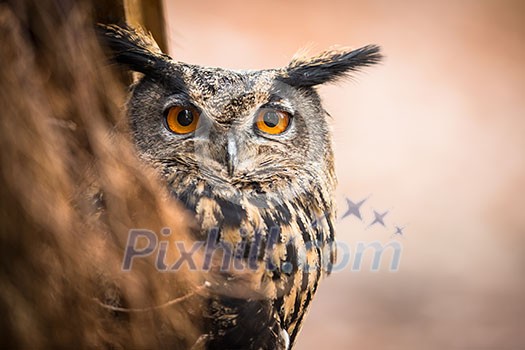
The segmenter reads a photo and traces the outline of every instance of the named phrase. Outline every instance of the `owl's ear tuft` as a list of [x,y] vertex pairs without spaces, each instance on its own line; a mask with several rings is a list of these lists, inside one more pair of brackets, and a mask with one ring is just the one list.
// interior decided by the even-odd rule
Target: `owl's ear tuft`
[[161,70],[172,58],[162,52],[151,35],[146,33],[140,29],[133,28],[129,26],[106,25],[100,24],[96,26],[98,34],[102,42],[110,49],[112,59],[118,63],[123,65],[134,71],[140,72],[146,75],[157,75]]
[[364,67],[373,65],[379,63],[382,58],[380,51],[380,47],[375,45],[370,45],[354,50],[346,50],[342,49],[326,51],[317,56],[309,58],[295,58],[291,62],[284,70],[278,79],[283,82],[296,87],[310,87],[329,82],[333,82],[349,76],[353,72],[359,71]]

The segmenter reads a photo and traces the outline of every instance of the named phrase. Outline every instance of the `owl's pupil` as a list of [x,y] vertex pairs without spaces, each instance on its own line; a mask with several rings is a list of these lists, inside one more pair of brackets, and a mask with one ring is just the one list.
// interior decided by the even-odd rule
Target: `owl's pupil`
[[178,123],[183,126],[188,126],[193,122],[194,116],[193,118],[193,114],[190,110],[186,109],[183,109],[185,110],[182,110],[178,113],[177,118]]
[[269,111],[265,113],[263,119],[264,122],[267,126],[272,128],[275,127],[279,124],[279,117],[276,112],[272,111]]

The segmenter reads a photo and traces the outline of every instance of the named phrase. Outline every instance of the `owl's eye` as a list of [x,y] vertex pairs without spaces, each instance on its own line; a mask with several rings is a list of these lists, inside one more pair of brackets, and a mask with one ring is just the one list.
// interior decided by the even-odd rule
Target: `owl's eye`
[[255,120],[255,124],[258,129],[263,132],[269,134],[273,135],[277,135],[282,133],[288,128],[290,121],[290,115],[286,112],[273,109],[261,109],[258,113]]
[[180,134],[185,134],[190,133],[196,130],[198,124],[199,118],[199,114],[197,110],[193,108],[180,106],[175,106],[170,108],[166,116],[166,125],[167,129],[175,133]]

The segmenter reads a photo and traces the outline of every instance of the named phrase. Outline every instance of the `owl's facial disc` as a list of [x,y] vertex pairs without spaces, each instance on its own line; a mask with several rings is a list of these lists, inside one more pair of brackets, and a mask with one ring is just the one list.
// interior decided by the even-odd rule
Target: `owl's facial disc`
[[[156,81],[144,82],[134,90],[137,98],[142,91],[148,95],[159,87],[164,88],[157,101],[164,107],[157,113],[162,115],[161,121],[143,114],[143,121],[135,123],[136,128],[144,129],[141,133],[143,140],[146,131],[155,138],[154,129],[160,126],[164,147],[158,148],[154,152],[163,156],[154,155],[148,159],[187,158],[183,160],[186,166],[193,164],[196,172],[211,174],[225,181],[236,181],[242,179],[247,182],[264,173],[265,169],[274,169],[277,159],[281,163],[289,157],[289,147],[299,136],[295,129],[296,120],[293,94],[284,88],[274,89],[276,71],[240,72],[191,66],[187,66],[179,70],[179,76],[184,86],[184,90],[172,89],[168,86],[159,85]],[[292,159],[299,159],[300,155],[296,154]],[[302,139],[308,139],[303,131]],[[149,146],[146,152],[153,152]],[[158,124],[152,127],[153,122]]]

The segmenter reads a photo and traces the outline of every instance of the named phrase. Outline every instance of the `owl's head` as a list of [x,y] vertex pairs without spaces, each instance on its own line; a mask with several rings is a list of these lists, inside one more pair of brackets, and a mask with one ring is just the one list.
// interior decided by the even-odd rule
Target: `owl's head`
[[160,51],[152,38],[134,29],[111,26],[103,28],[103,33],[118,62],[143,75],[134,86],[129,105],[130,123],[135,142],[142,157],[157,166],[167,175],[179,171],[190,177],[204,179],[211,185],[241,189],[246,186],[255,187],[263,192],[265,188],[285,187],[293,181],[310,178],[333,177],[333,164],[330,132],[327,123],[327,114],[316,91],[317,86],[343,78],[365,66],[377,63],[381,58],[378,46],[368,46],[355,50],[328,51],[308,59],[295,59],[285,68],[247,71],[240,71],[205,67],[178,62]]

